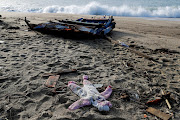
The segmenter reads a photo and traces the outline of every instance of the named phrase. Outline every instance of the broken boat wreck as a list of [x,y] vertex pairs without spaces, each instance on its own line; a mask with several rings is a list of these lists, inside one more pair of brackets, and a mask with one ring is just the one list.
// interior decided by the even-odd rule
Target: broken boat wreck
[[67,20],[69,19],[63,20],[58,20],[58,22],[53,22],[51,21],[47,23],[35,24],[30,24],[28,20],[25,17],[25,21],[27,25],[28,25],[31,30],[33,30],[45,33],[54,33],[52,32],[59,33],[78,33],[87,34],[95,36],[104,36],[111,32],[115,27],[116,22],[115,24],[113,17],[114,16],[110,16],[108,19],[102,18],[104,19],[94,19],[96,18],[86,19],[82,18],[75,20]]

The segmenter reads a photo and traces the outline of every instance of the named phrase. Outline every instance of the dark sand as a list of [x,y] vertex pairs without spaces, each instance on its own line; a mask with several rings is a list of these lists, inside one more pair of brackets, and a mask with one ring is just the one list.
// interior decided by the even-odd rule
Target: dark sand
[[[179,107],[180,98],[180,21],[174,21],[147,20],[138,18],[114,17],[116,22],[116,27],[112,32],[110,36],[115,40],[119,40],[127,44],[132,48],[156,59],[159,63],[148,60],[122,47],[115,45],[104,39],[70,39],[49,35],[47,35],[32,31],[27,31],[28,29],[23,19],[26,17],[33,23],[47,22],[49,20],[55,21],[55,19],[75,19],[83,17],[89,18],[93,16],[60,14],[50,14],[6,13],[0,13],[2,16],[0,19],[0,41],[5,41],[0,43],[0,118],[11,120],[69,120],[73,119],[88,120],[136,120],[145,119],[144,116],[145,113],[150,120],[160,119],[146,112],[143,106],[131,101],[125,101],[119,98],[124,91],[139,95],[139,100],[142,104],[156,97],[161,94],[161,89],[164,89],[172,93],[171,96],[173,96],[175,100],[170,102],[172,106],[172,110],[169,110],[165,102],[155,106],[154,107],[166,113],[174,113],[172,120],[179,120],[180,116],[180,105]],[[84,74],[88,75],[91,82],[95,84],[99,83],[105,86],[110,85],[114,88],[111,97],[107,100],[111,101],[113,106],[109,112],[100,112],[92,106],[84,107],[74,111],[69,111],[68,108],[73,102],[80,99],[67,88],[66,88],[68,81],[75,81],[79,84],[82,84],[82,77]],[[44,83],[47,79],[47,77],[42,77],[43,73],[55,72],[61,69],[77,69],[78,73],[72,73],[61,76],[58,83],[59,87],[65,87],[65,93],[60,93],[54,96],[48,94],[51,90],[44,86]]]

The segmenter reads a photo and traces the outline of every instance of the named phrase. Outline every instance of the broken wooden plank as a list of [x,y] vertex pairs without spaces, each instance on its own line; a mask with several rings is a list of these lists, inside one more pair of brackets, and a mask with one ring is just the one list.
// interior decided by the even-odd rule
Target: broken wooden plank
[[104,25],[101,23],[95,23],[83,22],[79,21],[65,20],[57,20],[60,22],[74,24],[87,26],[91,26],[102,27]]
[[[165,99],[165,100],[167,104],[169,109],[171,109],[171,106],[168,100],[169,99]],[[165,95],[164,90],[160,90],[162,91],[162,95]]]
[[148,112],[164,120],[167,120],[173,116],[168,114],[167,114],[163,112],[161,112],[161,111],[151,107],[149,107],[145,110]]

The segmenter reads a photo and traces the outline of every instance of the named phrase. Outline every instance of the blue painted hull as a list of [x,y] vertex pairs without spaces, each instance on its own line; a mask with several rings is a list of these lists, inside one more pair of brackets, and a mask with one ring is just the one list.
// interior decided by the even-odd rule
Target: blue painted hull
[[85,19],[81,18],[77,20],[73,21],[74,20],[58,20],[58,22],[52,22],[37,24],[29,24],[25,17],[25,21],[30,28],[30,29],[41,32],[53,32],[51,31],[55,32],[72,33],[79,33],[88,34],[96,36],[104,36],[111,32],[115,27],[116,22],[115,24],[113,17],[112,16],[108,19]]

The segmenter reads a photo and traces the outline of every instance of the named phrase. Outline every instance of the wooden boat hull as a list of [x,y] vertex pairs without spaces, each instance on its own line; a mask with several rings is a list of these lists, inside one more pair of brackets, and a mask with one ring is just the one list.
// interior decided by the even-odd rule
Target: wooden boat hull
[[77,33],[83,34],[87,34],[95,36],[103,36],[111,32],[115,27],[116,22],[113,22],[113,17],[108,18],[110,19],[84,19],[82,18],[75,21],[71,20],[57,20],[60,22],[52,22],[37,24],[30,24],[28,20],[25,17],[25,21],[27,25],[28,25],[31,30],[33,30],[45,33],[54,34],[52,33],[58,34],[56,33],[62,34],[60,33],[67,34],[79,34]]

